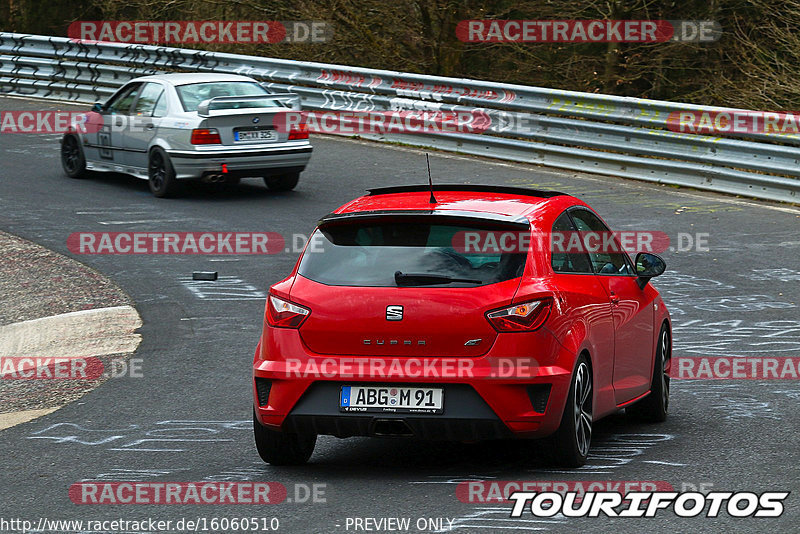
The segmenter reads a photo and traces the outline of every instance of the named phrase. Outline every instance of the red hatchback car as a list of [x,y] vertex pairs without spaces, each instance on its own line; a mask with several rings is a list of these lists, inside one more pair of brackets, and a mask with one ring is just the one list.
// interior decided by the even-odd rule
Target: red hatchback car
[[555,247],[575,237],[613,235],[598,215],[582,201],[563,193],[497,186],[438,185],[377,188],[321,219],[290,276],[271,287],[266,305],[265,324],[253,361],[254,431],[258,453],[267,462],[277,465],[305,463],[312,454],[317,435],[350,436],[393,436],[466,441],[515,437],[538,438],[549,436],[559,465],[582,466],[588,455],[594,421],[622,409],[645,420],[664,421],[668,407],[671,334],[669,314],[657,290],[647,281],[665,270],[664,260],[654,254],[640,253],[633,262],[614,237],[606,242],[614,246]]

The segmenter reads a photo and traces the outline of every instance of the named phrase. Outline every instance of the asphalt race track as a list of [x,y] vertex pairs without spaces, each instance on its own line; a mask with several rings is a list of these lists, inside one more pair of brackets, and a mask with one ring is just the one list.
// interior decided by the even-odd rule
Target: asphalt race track
[[[64,177],[59,162],[58,135],[1,135],[0,228],[76,258],[110,277],[132,297],[143,319],[143,341],[135,357],[143,359],[143,378],[117,378],[55,413],[0,433],[0,516],[35,519],[93,519],[278,517],[280,532],[356,532],[354,518],[410,518],[413,532],[419,519],[443,519],[422,525],[424,531],[491,532],[534,530],[561,532],[595,529],[622,533],[649,530],[684,532],[795,532],[800,521],[800,409],[800,382],[796,380],[673,380],[670,420],[660,425],[639,425],[620,414],[597,423],[588,465],[573,471],[555,470],[535,442],[452,444],[397,440],[320,438],[310,464],[301,468],[275,468],[262,463],[254,448],[251,426],[250,364],[261,327],[266,288],[289,273],[298,255],[293,251],[261,256],[73,255],[66,248],[67,235],[82,231],[277,231],[291,244],[293,234],[309,234],[318,218],[373,186],[422,183],[426,178],[423,151],[336,138],[311,138],[316,151],[295,192],[270,193],[260,180],[246,180],[233,191],[198,186],[177,200],[152,198],[146,182],[119,175],[100,175],[81,181]],[[800,209],[623,180],[433,153],[430,161],[435,181],[503,184],[561,190],[586,200],[616,229],[661,230],[676,241],[678,234],[708,234],[708,251],[664,252],[669,271],[655,282],[670,307],[674,322],[674,357],[739,356],[800,357]],[[680,518],[666,512],[653,519],[509,518],[510,503],[463,503],[455,496],[458,483],[465,480],[666,481],[677,490],[694,487],[722,491],[792,491],[780,519]],[[69,485],[82,480],[121,481],[275,481],[288,489],[287,502],[261,506],[133,505],[74,505],[68,495]],[[56,104],[5,98],[1,109],[64,109]],[[189,281],[196,270],[219,271],[220,281],[194,285]],[[305,497],[315,483],[319,502]]]

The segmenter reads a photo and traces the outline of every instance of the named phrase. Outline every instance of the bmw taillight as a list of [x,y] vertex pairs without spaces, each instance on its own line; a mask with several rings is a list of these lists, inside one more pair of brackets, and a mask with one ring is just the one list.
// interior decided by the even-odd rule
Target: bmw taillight
[[299,124],[291,129],[288,136],[288,140],[296,140],[309,139],[309,129],[307,124],[303,123],[304,124]]
[[269,294],[267,308],[267,321],[270,326],[282,328],[299,328],[310,314],[310,310],[291,302]]
[[192,129],[190,144],[196,145],[213,144],[221,144],[221,139],[218,130],[214,129],[201,129]]
[[548,318],[553,302],[551,298],[545,298],[518,304],[503,308],[490,311],[486,313],[486,318],[498,332],[526,332],[533,331],[541,327]]

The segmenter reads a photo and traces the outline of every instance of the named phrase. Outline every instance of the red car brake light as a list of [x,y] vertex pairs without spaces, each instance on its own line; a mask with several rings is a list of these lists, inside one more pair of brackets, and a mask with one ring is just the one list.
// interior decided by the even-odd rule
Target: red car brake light
[[213,144],[221,144],[221,140],[218,130],[211,128],[213,129],[192,129],[190,144],[196,145]]
[[286,300],[277,297],[269,294],[267,308],[267,321],[270,326],[282,328],[291,328],[295,329],[300,327],[310,314],[311,310]]
[[507,307],[490,311],[486,313],[486,318],[495,329],[499,332],[528,332],[533,331],[542,326],[549,316],[552,305],[552,298],[544,298],[514,305]]
[[309,129],[307,124],[302,123],[291,129],[288,136],[288,140],[296,140],[309,139]]

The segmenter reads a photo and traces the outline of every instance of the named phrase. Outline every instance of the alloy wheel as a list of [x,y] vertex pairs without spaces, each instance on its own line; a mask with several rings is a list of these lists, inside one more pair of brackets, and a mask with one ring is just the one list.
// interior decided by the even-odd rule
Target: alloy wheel
[[591,375],[588,367],[585,362],[581,362],[576,372],[574,396],[574,411],[576,440],[579,451],[582,456],[588,455],[591,440],[592,426],[592,386]]
[[664,410],[666,413],[669,403],[669,397],[670,377],[668,373],[668,368],[670,357],[669,334],[664,330],[661,337],[660,346],[662,369],[661,377],[662,385],[662,397]]
[[150,179],[153,185],[156,190],[161,190],[164,185],[166,177],[166,169],[163,158],[158,151],[154,151],[151,155],[149,169],[150,173]]
[[80,158],[80,150],[76,141],[72,136],[67,136],[62,145],[62,158],[67,171],[71,173],[78,170]]

